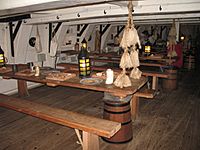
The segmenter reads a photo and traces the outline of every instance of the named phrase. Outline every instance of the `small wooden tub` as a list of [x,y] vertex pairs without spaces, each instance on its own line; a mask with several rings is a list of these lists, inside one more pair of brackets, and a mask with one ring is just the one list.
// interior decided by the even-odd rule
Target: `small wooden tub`
[[104,100],[104,107],[103,118],[106,119],[113,121],[120,122],[121,124],[121,128],[113,137],[108,139],[109,138],[103,138],[105,141],[113,143],[125,143],[131,141],[133,136],[132,125],[131,115],[130,108],[130,101],[126,102],[116,101]]
[[162,79],[162,88],[167,91],[169,91],[176,90],[178,86],[176,85],[178,85],[177,82],[177,69],[166,69],[165,72],[168,73],[168,78],[164,79]]

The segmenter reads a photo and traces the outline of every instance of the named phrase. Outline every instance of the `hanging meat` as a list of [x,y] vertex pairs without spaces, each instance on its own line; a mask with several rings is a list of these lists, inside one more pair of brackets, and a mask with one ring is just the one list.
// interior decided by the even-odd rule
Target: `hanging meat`
[[38,53],[42,52],[42,48],[40,36],[39,31],[38,25],[36,28],[36,35],[35,48],[36,52]]
[[122,39],[120,45],[123,49],[133,46],[134,50],[137,43],[140,49],[141,47],[141,46],[139,38],[137,31],[134,26],[133,20],[132,13],[133,8],[132,1],[129,1],[128,8],[128,12],[129,10],[127,25],[126,23],[125,29],[123,33]]
[[[130,75],[131,78],[138,79],[141,77],[141,71],[137,68],[139,65],[138,51],[136,46],[137,44],[140,49],[141,47],[141,46],[139,38],[137,31],[134,27],[132,14],[133,6],[132,1],[129,1],[128,8],[129,13],[128,16],[128,20],[126,25],[125,28],[120,45],[124,50],[124,52],[121,58],[120,64],[120,68],[122,68],[123,69],[121,73],[117,78],[114,83],[115,85],[116,86],[121,88],[131,86],[131,81],[127,75],[126,74],[126,69],[129,68],[133,68]],[[131,51],[130,53],[129,55],[129,50]]]
[[173,23],[171,28],[169,32],[168,39],[168,45],[167,43],[168,52],[167,56],[171,59],[172,57],[176,57],[177,55],[176,51],[175,50],[175,45],[177,44],[176,41],[176,31],[175,24],[175,20],[173,20]]
[[135,68],[140,66],[139,59],[139,57],[138,50],[131,50],[130,55],[130,56],[132,63],[132,67]]
[[114,85],[121,88],[126,87],[127,87],[131,86],[131,82],[128,76],[127,74],[126,76],[126,71],[124,68],[123,71],[119,74],[114,83]]
[[132,68],[133,66],[130,55],[129,54],[128,50],[126,47],[120,61],[120,68],[123,68],[121,69],[126,68]]

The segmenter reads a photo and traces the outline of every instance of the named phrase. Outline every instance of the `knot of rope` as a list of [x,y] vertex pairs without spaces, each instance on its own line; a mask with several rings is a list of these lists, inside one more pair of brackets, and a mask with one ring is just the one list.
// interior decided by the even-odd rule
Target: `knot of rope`
[[132,1],[133,0],[129,1],[127,8],[128,6],[128,20],[127,24],[128,28],[132,28],[133,24],[133,18],[132,14],[133,6]]

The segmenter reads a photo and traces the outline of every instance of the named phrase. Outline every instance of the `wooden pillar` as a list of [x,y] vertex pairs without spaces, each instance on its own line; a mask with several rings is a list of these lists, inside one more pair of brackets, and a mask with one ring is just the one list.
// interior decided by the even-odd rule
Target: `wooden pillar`
[[152,85],[152,89],[155,90],[157,89],[158,85],[158,78],[155,76],[153,76]]
[[93,134],[83,131],[83,150],[99,150],[99,139],[98,135]]
[[101,38],[100,31],[98,30],[96,30],[95,43],[95,52],[101,53]]
[[139,97],[133,95],[133,96],[130,102],[131,110],[131,112],[132,120],[136,120],[137,116],[138,118],[139,106]]
[[20,97],[24,97],[29,96],[29,94],[27,86],[27,82],[24,80],[20,80],[19,78],[17,81],[18,90],[18,94]]

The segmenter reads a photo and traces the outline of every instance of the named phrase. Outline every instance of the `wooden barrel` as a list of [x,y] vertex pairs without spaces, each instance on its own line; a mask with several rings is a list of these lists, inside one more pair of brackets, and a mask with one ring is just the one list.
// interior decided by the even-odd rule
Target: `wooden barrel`
[[184,69],[188,70],[192,70],[195,69],[195,57],[191,55],[187,56],[185,56],[184,59]]
[[104,103],[104,107],[103,118],[105,119],[114,121],[122,123],[121,124],[121,129],[112,137],[108,139],[109,138],[103,138],[105,141],[113,143],[125,143],[131,141],[133,136],[132,125],[131,115],[130,108],[130,100],[129,102],[125,102],[115,101],[105,100]]
[[177,89],[177,69],[166,69],[165,72],[168,73],[168,78],[162,80],[162,88],[167,91],[171,91]]

